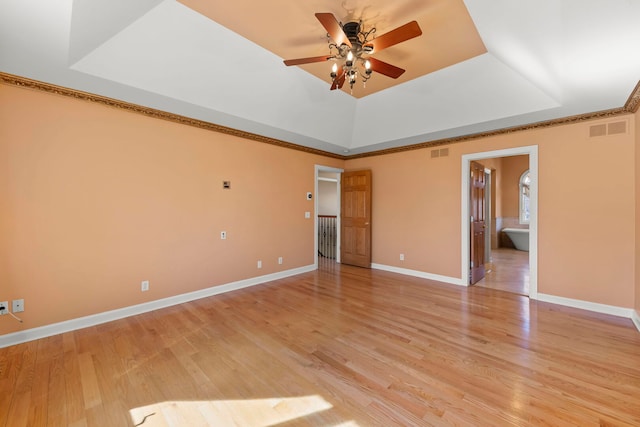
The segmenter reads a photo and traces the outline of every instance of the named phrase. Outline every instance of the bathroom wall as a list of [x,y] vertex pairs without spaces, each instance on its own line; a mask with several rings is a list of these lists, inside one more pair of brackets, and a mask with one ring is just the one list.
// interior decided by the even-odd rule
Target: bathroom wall
[[528,229],[529,225],[520,223],[519,213],[520,205],[520,193],[519,184],[522,173],[529,169],[529,155],[522,155],[520,156],[512,156],[501,158],[500,169],[499,171],[500,179],[499,191],[498,196],[501,202],[499,215],[496,220],[498,247],[515,248],[509,237],[501,230],[505,228],[519,228]]
[[501,202],[499,216],[501,218],[502,228],[528,228],[527,224],[520,224],[519,219],[519,184],[521,175],[529,168],[529,156],[524,155],[522,156],[515,156],[505,157],[501,159],[499,195]]
[[491,234],[492,248],[503,247],[513,248],[513,244],[504,234],[499,231],[505,228],[529,228],[528,224],[520,224],[519,219],[519,185],[520,177],[529,167],[529,155],[521,155],[497,158],[484,159],[480,162],[485,166],[485,169],[491,169],[495,182],[492,195],[494,198],[492,206],[492,221]]

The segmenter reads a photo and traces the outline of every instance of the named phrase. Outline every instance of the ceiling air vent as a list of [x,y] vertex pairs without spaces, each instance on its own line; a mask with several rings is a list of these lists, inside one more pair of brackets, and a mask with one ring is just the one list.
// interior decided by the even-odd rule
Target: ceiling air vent
[[605,123],[593,125],[589,127],[589,137],[597,137],[609,135],[619,134],[623,134],[627,133],[627,120],[622,121]]

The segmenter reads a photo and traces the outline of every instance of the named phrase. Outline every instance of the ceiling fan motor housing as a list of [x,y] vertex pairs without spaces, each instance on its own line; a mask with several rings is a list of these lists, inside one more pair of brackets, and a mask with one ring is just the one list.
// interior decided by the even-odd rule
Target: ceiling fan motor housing
[[352,45],[352,49],[354,53],[358,52],[362,50],[362,42],[359,37],[361,33],[361,26],[360,22],[351,21],[343,24],[342,28],[345,34],[351,43]]

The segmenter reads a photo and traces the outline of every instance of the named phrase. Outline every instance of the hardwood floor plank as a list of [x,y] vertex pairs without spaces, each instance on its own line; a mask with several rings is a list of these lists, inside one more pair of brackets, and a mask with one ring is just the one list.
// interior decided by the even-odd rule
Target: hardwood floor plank
[[[67,425],[67,409],[66,388],[64,358],[64,353],[60,352],[53,357],[48,367],[49,369],[47,387],[48,387],[46,399],[41,402],[47,405],[47,415],[48,425],[58,426]],[[39,377],[41,381],[45,377]],[[47,425],[46,423],[41,425]]]
[[29,418],[30,418],[31,395],[29,392],[15,393],[11,405],[8,415],[8,421],[7,425],[14,427],[28,427]]
[[67,351],[64,355],[64,371],[61,376],[61,381],[64,381],[66,415],[67,421],[70,425],[85,419],[85,407],[83,391],[81,380],[80,368],[78,358],[79,354],[74,351]]
[[640,425],[640,335],[629,320],[530,300],[520,295],[481,287],[464,288],[386,272],[332,264],[321,270],[0,350],[0,426],[34,425],[71,426],[136,425],[146,419],[143,426],[174,425],[306,426],[475,425],[617,425]]

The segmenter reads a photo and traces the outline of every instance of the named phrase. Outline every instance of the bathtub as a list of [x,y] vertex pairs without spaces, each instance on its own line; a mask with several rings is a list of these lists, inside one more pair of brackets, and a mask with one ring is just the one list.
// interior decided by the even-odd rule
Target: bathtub
[[502,231],[509,237],[514,244],[515,248],[522,251],[529,251],[529,229],[504,228]]

